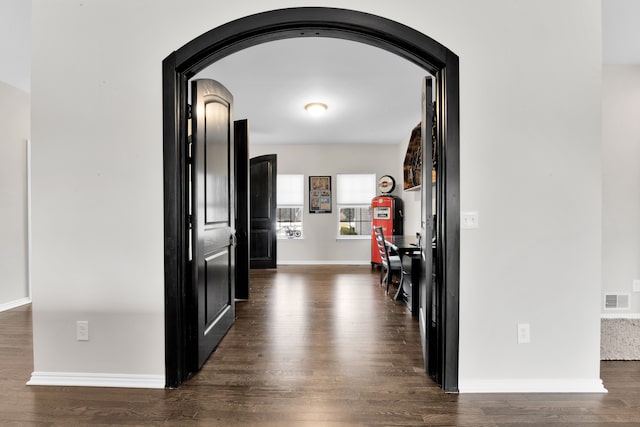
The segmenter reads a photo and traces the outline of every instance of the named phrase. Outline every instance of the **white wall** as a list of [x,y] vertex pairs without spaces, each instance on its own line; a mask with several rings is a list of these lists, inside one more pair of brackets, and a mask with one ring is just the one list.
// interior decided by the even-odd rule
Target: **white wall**
[[[161,62],[170,52],[203,33],[230,20],[269,9],[307,5],[357,9],[399,21],[433,37],[460,56],[461,148],[461,208],[480,213],[480,229],[462,231],[460,285],[460,387],[462,391],[539,390],[602,390],[599,379],[599,327],[601,284],[601,13],[599,0],[511,0],[408,1],[401,4],[381,0],[247,1],[230,3],[168,0],[103,1],[35,0],[33,6],[32,126],[34,174],[34,362],[36,371],[147,374],[161,377],[164,370]],[[90,320],[92,341],[75,342],[75,320]],[[532,343],[516,345],[516,323],[530,322]]]
[[640,293],[634,293],[632,286],[633,280],[640,280],[640,193],[637,188],[640,181],[640,170],[636,163],[640,156],[640,65],[604,65],[603,70],[603,101],[602,105],[603,125],[603,250],[603,293],[625,293],[631,295],[631,306],[629,310],[618,311],[602,310],[607,314],[640,314]]
[[[450,32],[463,38],[460,49],[453,48],[461,57],[461,211],[479,211],[479,229],[461,230],[460,351],[460,386],[461,390],[559,389],[598,389],[601,250],[601,121],[600,108],[601,67],[600,2],[560,2],[489,2],[492,13],[486,10],[487,2],[465,3],[463,18]],[[516,344],[517,323],[531,324],[531,344]],[[470,31],[459,35],[460,24]],[[486,13],[494,15],[485,21]]]
[[[398,144],[332,144],[286,145],[258,144],[250,145],[251,157],[267,154],[278,154],[278,174],[305,174],[305,190],[308,185],[308,176],[313,175],[332,175],[332,184],[334,192],[332,200],[333,205],[332,214],[310,214],[308,208],[308,193],[305,194],[305,207],[303,211],[303,239],[278,239],[278,264],[311,262],[346,263],[368,264],[371,260],[371,240],[336,239],[338,218],[335,193],[336,174],[345,173],[374,173],[378,177],[388,174],[400,182],[397,163],[382,161],[380,159],[393,159],[398,148]],[[392,194],[397,195],[397,190]]]
[[30,94],[0,81],[0,248],[0,311],[28,302],[29,292],[28,286],[27,221],[27,141],[30,137]]

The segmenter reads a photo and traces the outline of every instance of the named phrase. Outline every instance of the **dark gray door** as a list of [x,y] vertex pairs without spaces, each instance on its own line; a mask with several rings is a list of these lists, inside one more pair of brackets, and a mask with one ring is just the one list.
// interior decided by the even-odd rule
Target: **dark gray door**
[[[438,239],[434,232],[436,218],[433,214],[433,194],[432,171],[435,163],[433,159],[433,136],[434,116],[433,93],[433,82],[431,77],[426,77],[423,82],[422,95],[422,147],[423,159],[422,163],[421,208],[421,230],[422,242],[421,246],[422,264],[422,271],[420,285],[419,321],[425,367],[425,371],[439,384],[441,384],[442,362],[439,356],[439,349],[438,329],[439,325],[437,313],[438,309],[437,282],[437,276],[433,261]],[[432,237],[436,238],[432,244]]]
[[235,291],[235,200],[232,185],[234,181],[234,150],[233,99],[231,93],[218,82],[204,79],[192,81],[192,148],[193,164],[192,168],[193,256],[193,273],[195,315],[194,346],[197,346],[197,370],[203,365],[233,323],[235,315],[234,295]]
[[250,268],[276,268],[277,260],[276,218],[277,172],[277,157],[274,153],[257,157],[250,159]]
[[236,249],[236,274],[235,295],[236,299],[249,299],[249,157],[248,153],[249,143],[249,129],[247,120],[240,120],[235,122],[235,135],[234,139],[235,149],[235,159],[236,169],[235,173],[236,203],[236,234],[237,238]]

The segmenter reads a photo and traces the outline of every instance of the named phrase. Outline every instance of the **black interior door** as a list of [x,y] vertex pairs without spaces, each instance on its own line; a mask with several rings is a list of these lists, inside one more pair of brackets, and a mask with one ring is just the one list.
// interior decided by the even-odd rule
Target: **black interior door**
[[274,153],[250,159],[250,268],[276,268],[277,259],[276,216],[277,174],[277,157]]
[[235,294],[236,299],[249,299],[249,246],[249,156],[248,152],[249,144],[249,132],[247,120],[240,120],[235,122],[234,127],[235,162],[236,168],[235,172],[236,204],[236,234],[237,238],[236,247],[236,271]]
[[433,152],[434,118],[435,113],[433,99],[433,82],[431,77],[425,77],[422,90],[422,148],[423,158],[421,196],[421,230],[422,242],[421,246],[422,264],[422,271],[420,285],[419,319],[425,367],[425,371],[440,385],[442,384],[442,362],[440,358],[438,329],[440,325],[438,321],[439,301],[437,293],[437,263],[435,263],[438,241],[436,234],[434,234],[436,217],[434,217],[432,172],[435,164]]
[[193,345],[197,358],[197,370],[203,365],[234,321],[235,265],[235,201],[233,189],[234,175],[233,99],[231,93],[218,82],[204,79],[192,81],[192,169],[193,259],[192,282],[195,288],[193,292],[195,310]]

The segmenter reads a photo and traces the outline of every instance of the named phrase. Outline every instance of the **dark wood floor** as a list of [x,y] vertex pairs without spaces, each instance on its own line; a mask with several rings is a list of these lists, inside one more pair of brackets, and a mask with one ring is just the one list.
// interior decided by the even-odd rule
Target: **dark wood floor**
[[368,267],[284,266],[275,271],[252,271],[251,300],[237,304],[237,321],[200,373],[177,390],[152,390],[25,386],[32,369],[31,313],[29,305],[0,314],[0,425],[95,425],[346,426],[456,426],[572,425],[577,426],[640,426],[640,362],[602,362],[602,377],[609,394],[518,394],[458,395],[444,394],[423,374],[418,325],[404,307],[392,301],[377,284],[379,275]]

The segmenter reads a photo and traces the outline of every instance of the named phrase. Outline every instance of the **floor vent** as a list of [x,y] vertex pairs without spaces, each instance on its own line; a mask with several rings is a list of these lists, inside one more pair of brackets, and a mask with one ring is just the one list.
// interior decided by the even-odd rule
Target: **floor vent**
[[604,310],[626,309],[630,308],[630,294],[605,294],[604,299]]

